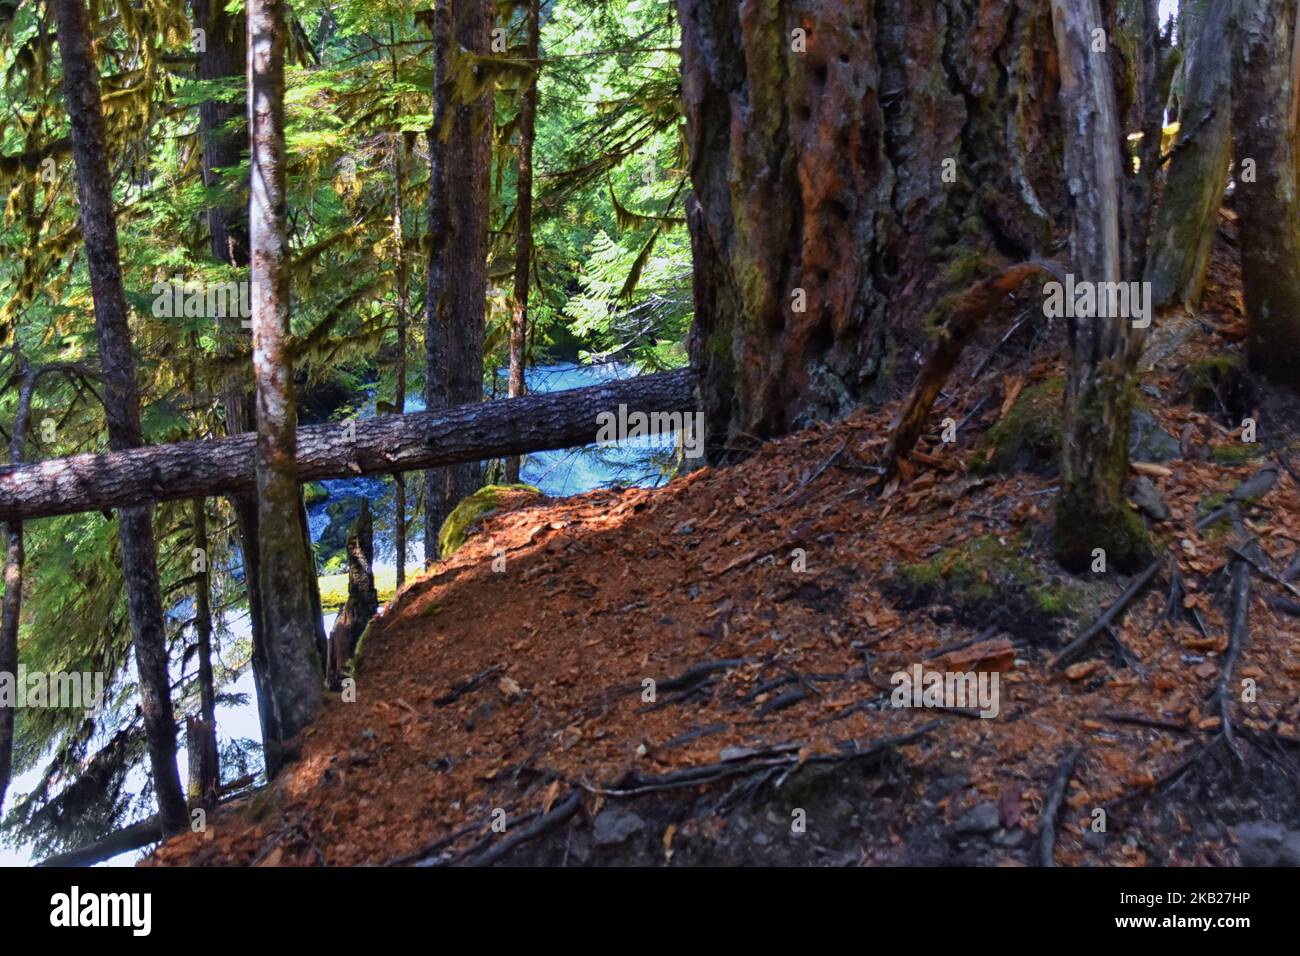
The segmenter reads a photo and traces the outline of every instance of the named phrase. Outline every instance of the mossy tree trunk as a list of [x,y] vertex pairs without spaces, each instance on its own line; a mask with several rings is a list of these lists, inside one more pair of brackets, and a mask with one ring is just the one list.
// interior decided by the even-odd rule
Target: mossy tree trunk
[[[429,222],[430,245],[426,301],[426,407],[431,410],[482,401],[486,294],[486,271],[492,134],[494,127],[494,83],[481,77],[471,57],[488,56],[493,16],[490,0],[459,0],[454,4],[437,4],[432,13],[435,64],[433,122],[429,138],[430,155]],[[457,502],[475,490],[482,479],[479,462],[425,472],[425,536],[426,564],[436,559],[438,528]]]
[[[110,448],[118,451],[143,445],[139,395],[135,380],[130,327],[121,270],[99,77],[91,49],[91,33],[84,0],[60,0],[54,5],[63,71],[63,87],[70,124],[81,226],[93,300]],[[150,508],[129,506],[118,511],[119,540],[128,611],[139,678],[139,690],[161,826],[165,834],[184,828],[189,819],[176,764],[176,726],[170,691],[167,638]]]
[[711,458],[815,419],[842,415],[885,385],[896,365],[913,366],[926,350],[921,318],[938,299],[998,270],[988,259],[1025,260],[1049,254],[1066,205],[1060,165],[1060,121],[1055,112],[1056,58],[1046,0],[845,3],[807,0],[778,4],[721,0],[677,0],[682,30],[683,96],[691,147],[688,216],[694,252],[696,321],[690,346],[706,412],[706,442]]
[[[284,56],[286,37],[284,0],[252,0],[247,6],[251,177],[249,219],[254,370],[257,407],[256,466],[261,597],[272,688],[281,739],[292,738],[308,724],[322,705],[323,664],[318,649],[318,602],[314,601],[315,572],[298,519],[301,502],[296,473],[295,448],[297,423],[291,357],[288,349],[289,323],[288,257],[285,224]],[[268,744],[269,770],[274,771],[278,756]]]
[[1247,314],[1247,344],[1250,367],[1278,383],[1300,391],[1300,237],[1300,199],[1297,182],[1297,129],[1292,119],[1296,80],[1292,62],[1293,35],[1296,28],[1296,4],[1282,0],[1233,0],[1233,133],[1235,145],[1236,208],[1239,215],[1244,297]]
[[1183,40],[1185,81],[1180,106],[1180,126],[1155,222],[1148,258],[1146,277],[1152,284],[1153,305],[1159,310],[1182,307],[1195,309],[1200,303],[1211,247],[1227,182],[1231,151],[1231,45],[1226,41],[1230,0],[1214,0],[1208,7],[1206,18],[1186,18],[1195,35]]
[[[1123,491],[1128,467],[1128,435],[1134,385],[1129,318],[1090,315],[1068,319],[1070,355],[1067,369],[1061,483],[1056,511],[1055,544],[1059,560],[1074,571],[1088,566],[1096,548],[1104,549],[1109,564],[1124,570],[1150,554],[1142,524],[1128,508]],[[1062,79],[1061,98],[1067,118],[1066,173],[1074,204],[1070,243],[1071,268],[1080,282],[1118,282],[1122,277],[1124,254],[1120,233],[1121,141],[1114,83],[1107,54],[1094,48],[1094,31],[1103,22],[1097,0],[1052,0]]]

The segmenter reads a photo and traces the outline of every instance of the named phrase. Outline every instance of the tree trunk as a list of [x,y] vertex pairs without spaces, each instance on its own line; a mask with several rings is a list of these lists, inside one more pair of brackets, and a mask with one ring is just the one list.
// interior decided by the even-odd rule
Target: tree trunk
[[[248,599],[252,643],[250,659],[253,674],[265,765],[271,773],[278,764],[279,742],[282,737],[276,712],[264,623],[262,618],[261,565],[258,548],[258,513],[256,495],[251,491],[231,495],[231,500],[235,511],[237,532],[242,545],[242,559],[244,582]],[[248,469],[251,484],[255,485],[252,440],[247,443]],[[226,493],[226,488],[212,494]]]
[[[245,68],[245,18],[243,13],[228,13],[224,0],[193,0],[193,20],[196,27],[204,30],[204,49],[198,53],[197,75],[200,80],[216,80],[242,75]],[[244,104],[205,100],[199,107],[200,132],[203,140],[202,172],[204,185],[210,189],[220,187],[226,177],[223,171],[237,169],[244,143],[237,120],[245,110]],[[248,263],[248,240],[247,227],[238,192],[224,197],[209,208],[207,213],[212,253],[217,260],[235,267],[246,267]]]
[[1186,80],[1180,108],[1180,127],[1156,218],[1149,254],[1146,277],[1152,284],[1153,304],[1157,310],[1198,307],[1228,176],[1231,151],[1231,49],[1227,37],[1229,0],[1214,0],[1207,19],[1198,23],[1184,65]]
[[289,291],[285,226],[284,62],[286,34],[284,0],[252,0],[247,5],[251,182],[249,211],[253,353],[257,408],[256,462],[261,596],[270,675],[280,733],[285,740],[296,736],[312,719],[322,704],[322,663],[317,647],[317,617],[311,594],[316,571],[310,562],[299,523],[294,520],[301,506],[295,463],[296,413],[291,359],[287,346],[289,334]]
[[201,554],[202,570],[196,571],[194,629],[200,697],[199,716],[187,718],[187,744],[189,755],[189,796],[191,805],[199,804],[210,809],[215,803],[220,777],[215,718],[215,686],[211,660],[212,621],[210,599],[210,576],[208,568],[209,544],[207,530],[206,502],[202,497],[193,499],[194,521],[194,548]]
[[[428,135],[430,166],[428,197],[428,220],[429,250],[426,281],[425,375],[424,403],[427,411],[435,412],[447,407],[447,342],[443,322],[443,296],[446,272],[445,259],[450,243],[449,198],[445,182],[449,155],[453,150],[449,127],[451,120],[451,81],[448,61],[453,54],[453,15],[450,4],[435,4],[430,16],[433,46],[432,125]],[[445,515],[443,508],[447,478],[445,468],[429,469],[423,474],[425,568],[431,566],[438,556],[438,534]]]
[[[406,381],[406,366],[409,278],[408,261],[405,252],[405,239],[403,217],[404,165],[404,137],[396,133],[393,147],[394,179],[393,234],[397,264],[397,276],[398,286],[396,300],[397,317],[394,410],[398,416],[405,413]],[[396,573],[396,589],[400,590],[405,582],[406,548],[406,493],[405,476],[399,472],[394,474],[394,538]],[[396,66],[394,62],[394,75],[396,78]]]
[[[280,737],[269,679],[269,670],[260,596],[256,496],[252,492],[230,496],[235,513],[248,603],[252,650],[251,658],[264,752],[268,741],[273,748]],[[207,80],[246,75],[246,21],[243,13],[230,14],[220,0],[194,0],[194,22],[206,30],[205,49],[198,54],[198,78]],[[247,102],[225,104],[210,100],[200,104],[199,121],[203,142],[203,183],[210,188],[221,186],[227,171],[237,169],[247,134],[236,125],[247,113]],[[249,266],[247,216],[247,203],[235,193],[207,209],[212,255],[219,261],[241,271]],[[254,397],[242,374],[232,378],[221,392],[227,435],[255,431]],[[234,353],[244,333],[240,317],[232,317],[221,329],[223,353]]]
[[[143,445],[127,311],[122,282],[98,74],[92,55],[90,30],[84,0],[57,0],[58,39],[63,65],[63,82],[77,174],[80,216],[95,313],[98,345],[103,378],[110,447],[116,451]],[[138,670],[141,702],[161,823],[166,834],[186,827],[188,815],[176,765],[176,727],[170,695],[167,643],[150,509],[130,506],[119,511],[119,538],[129,615]]]
[[[4,573],[4,594],[0,610],[0,675],[16,675],[18,662],[18,640],[21,616],[25,556],[23,521],[11,521],[6,524],[6,557]],[[22,462],[25,451],[25,436],[30,413],[30,406],[36,383],[36,376],[28,369],[24,369],[17,408],[12,426],[9,457],[11,464],[17,465]],[[0,812],[3,807],[12,772],[13,737],[16,714],[16,707],[0,706]]]
[[[426,303],[426,407],[430,410],[482,401],[487,241],[492,133],[494,128],[493,87],[491,83],[475,98],[462,102],[454,82],[460,49],[473,56],[487,56],[493,15],[490,0],[462,0],[452,5],[437,4],[433,13],[435,71],[433,126],[430,133],[429,233],[431,238]],[[425,475],[425,539],[426,565],[436,560],[438,531],[456,503],[478,488],[482,468],[477,461]]]
[[[519,147],[516,210],[516,251],[513,293],[508,397],[521,397],[525,392],[525,347],[528,318],[529,281],[533,250],[532,217],[533,195],[533,151],[540,66],[539,53],[540,14],[539,0],[530,0],[528,11],[526,55],[537,70],[524,91],[519,120]],[[516,456],[506,460],[506,481],[513,484],[519,481],[520,461]]]
[[338,690],[347,667],[356,649],[358,641],[378,609],[379,603],[373,576],[373,525],[368,503],[363,500],[361,511],[353,526],[347,542],[348,582],[348,598],[337,618],[329,638],[327,681],[332,689]]
[[[20,624],[24,563],[25,559],[23,525],[20,521],[6,523],[6,557],[4,573],[5,592],[0,610],[0,674],[16,674],[18,659],[18,633]],[[0,811],[3,811],[5,797],[12,773],[13,738],[16,708],[0,705]]]
[[[1055,544],[1058,557],[1066,567],[1076,571],[1089,566],[1096,548],[1104,549],[1110,565],[1124,570],[1149,557],[1149,546],[1140,520],[1128,509],[1123,487],[1127,474],[1129,422],[1133,397],[1133,363],[1129,348],[1129,321],[1127,317],[1101,318],[1094,315],[1069,319],[1070,356],[1067,372],[1061,487],[1056,509]],[[1106,54],[1092,52],[1093,29],[1102,22],[1097,0],[1052,0],[1062,78],[1061,96],[1067,117],[1066,175],[1073,198],[1074,213],[1070,240],[1071,266],[1081,282],[1118,282],[1122,277],[1123,254],[1120,231],[1120,186],[1122,179],[1119,128],[1114,86]]]
[[1233,6],[1233,131],[1236,155],[1235,207],[1239,215],[1244,297],[1247,315],[1247,344],[1250,367],[1276,383],[1300,390],[1300,242],[1300,200],[1297,193],[1297,130],[1289,123],[1293,99],[1292,38],[1296,23],[1296,4],[1282,0],[1236,0]]
[[[298,481],[409,471],[526,452],[582,446],[600,438],[600,413],[618,414],[621,405],[630,413],[685,412],[696,410],[695,376],[688,369],[603,383],[583,388],[449,408],[441,412],[382,416],[357,422],[350,436],[348,426],[336,423],[299,428],[296,437],[296,473]],[[256,486],[254,435],[240,435],[216,440],[182,442],[115,453],[87,454],[0,469],[0,522],[188,498],[252,493]],[[255,557],[245,554],[247,578],[256,581]],[[241,522],[240,533],[255,533],[256,528],[245,528]],[[278,524],[289,527],[280,515]]]
[[716,459],[730,446],[776,435],[816,418],[837,417],[880,393],[899,364],[909,370],[925,349],[921,318],[938,299],[998,270],[990,260],[1050,258],[1054,232],[1065,223],[1051,23],[1043,0],[840,3],[827,0],[795,0],[782,4],[717,0],[677,0],[682,30],[682,78],[694,194],[687,207],[695,260],[695,320],[690,353],[700,376],[709,455]]

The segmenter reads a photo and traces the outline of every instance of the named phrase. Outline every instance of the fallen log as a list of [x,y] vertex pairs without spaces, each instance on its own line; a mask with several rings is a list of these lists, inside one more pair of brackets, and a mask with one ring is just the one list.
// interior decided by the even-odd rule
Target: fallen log
[[87,867],[129,851],[139,849],[162,840],[161,825],[156,814],[141,822],[114,832],[105,838],[83,847],[48,857],[39,863],[39,867]]
[[[158,815],[154,814],[144,820],[116,831],[93,843],[65,852],[51,855],[36,865],[43,868],[88,867],[129,851],[139,849],[164,840]],[[247,775],[220,787],[221,798],[219,802],[223,803],[247,794],[239,792],[254,781],[255,775]]]
[[[299,481],[394,473],[587,444],[597,439],[602,411],[617,415],[621,404],[630,412],[666,413],[694,411],[696,404],[694,373],[680,370],[558,392],[453,407],[449,409],[298,428],[296,455]],[[165,501],[255,492],[254,448],[257,435],[248,433],[221,439],[184,442],[49,460],[38,463],[0,467],[0,521],[11,521]]]

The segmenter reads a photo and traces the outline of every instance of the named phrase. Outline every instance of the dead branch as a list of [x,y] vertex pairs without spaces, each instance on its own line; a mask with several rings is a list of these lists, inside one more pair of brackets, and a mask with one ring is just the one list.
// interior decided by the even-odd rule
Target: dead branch
[[1052,263],[1032,261],[1014,265],[978,283],[961,295],[942,329],[933,351],[893,423],[891,439],[883,460],[886,480],[897,471],[899,461],[910,453],[923,431],[930,412],[940,391],[958,362],[965,347],[987,317],[1024,281],[1034,275],[1060,275],[1060,267]]
[[1221,732],[1229,749],[1239,762],[1243,760],[1234,738],[1231,719],[1230,687],[1235,667],[1243,645],[1248,636],[1248,622],[1250,591],[1250,563],[1242,557],[1233,561],[1232,576],[1232,616],[1229,635],[1229,646],[1222,663],[1219,680],[1215,695],[1221,722]]
[[1087,629],[1070,643],[1053,659],[1050,667],[1054,670],[1059,670],[1080,654],[1093,639],[1107,631],[1135,598],[1143,591],[1156,575],[1165,558],[1161,557],[1154,561],[1137,576],[1119,598]]
[[1065,792],[1083,749],[1076,747],[1067,753],[1056,769],[1050,789],[1039,819],[1039,866],[1050,868],[1054,866],[1054,851],[1056,839],[1056,823],[1064,803]]

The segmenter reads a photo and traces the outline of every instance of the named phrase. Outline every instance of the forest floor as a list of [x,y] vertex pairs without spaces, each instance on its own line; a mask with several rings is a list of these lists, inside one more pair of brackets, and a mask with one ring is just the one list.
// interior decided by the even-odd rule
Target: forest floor
[[[1263,863],[1296,855],[1300,836],[1288,831],[1300,808],[1300,591],[1285,581],[1300,572],[1300,484],[1289,456],[1295,438],[1276,424],[1289,410],[1232,371],[1243,330],[1235,264],[1221,236],[1202,315],[1160,325],[1144,363],[1135,457],[1168,514],[1146,519],[1161,558],[1147,584],[1066,668],[1052,659],[1138,580],[1115,569],[1071,577],[1050,558],[1054,406],[1062,367],[1033,321],[1006,342],[993,330],[972,348],[943,396],[909,482],[878,495],[875,470],[897,403],[768,443],[733,467],[697,469],[661,488],[599,491],[560,501],[512,491],[432,575],[409,584],[371,625],[357,670],[357,701],[331,699],[274,785],[217,809],[204,832],[175,837],[148,858],[149,865],[254,864],[1036,864],[1043,832],[1057,865]],[[940,709],[891,706],[891,675],[920,663],[926,670],[998,672],[998,716],[982,720],[976,707]],[[1251,477],[1235,529],[1229,513],[1201,523]],[[1241,442],[1240,418],[1257,414],[1261,441]],[[939,442],[940,419],[960,420],[958,442]],[[1134,493],[1152,515],[1163,513],[1145,483]],[[1231,728],[1214,693],[1223,677]],[[1234,608],[1247,626],[1231,641]],[[1057,772],[1079,748],[1072,776]]]

